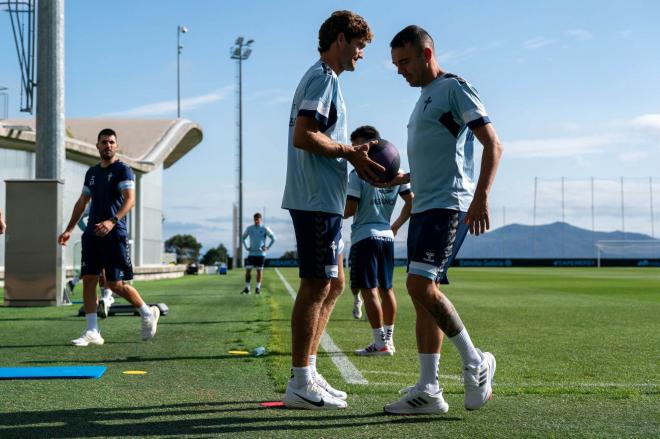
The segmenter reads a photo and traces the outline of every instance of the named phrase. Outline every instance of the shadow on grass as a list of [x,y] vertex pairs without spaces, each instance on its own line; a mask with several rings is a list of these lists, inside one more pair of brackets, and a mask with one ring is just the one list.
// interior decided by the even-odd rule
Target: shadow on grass
[[229,320],[207,321],[159,321],[159,326],[162,325],[211,325],[234,324],[246,324],[261,323],[265,323],[269,324],[273,322],[289,322],[289,319],[255,319],[253,320]]
[[[314,431],[333,430],[341,436],[343,429],[386,425],[390,427],[399,424],[415,424],[432,422],[461,421],[460,417],[431,416],[411,417],[388,416],[383,413],[351,414],[346,411],[312,412],[284,409],[269,409],[258,406],[259,401],[195,403],[137,407],[95,408],[4,413],[0,420],[0,437],[5,438],[19,438],[42,437],[54,438],[95,437],[134,437],[164,435],[171,436],[196,435],[215,435],[231,433],[253,433]],[[352,429],[343,434],[352,434]]]
[[[45,344],[23,345],[0,345],[0,349],[30,348],[49,347],[72,347],[71,343],[54,343],[52,344]],[[144,344],[144,342],[134,341],[112,341],[108,342],[103,343],[107,345],[132,344]]]
[[246,356],[239,356],[224,354],[205,356],[181,356],[159,357],[150,357],[132,356],[109,359],[106,357],[96,360],[64,359],[36,360],[22,362],[25,364],[40,364],[63,363],[86,363],[95,364],[118,363],[152,362],[167,361],[192,360],[244,360],[248,359],[257,360],[275,356],[290,356],[290,352],[285,352],[269,351],[266,356],[256,357],[248,355]]

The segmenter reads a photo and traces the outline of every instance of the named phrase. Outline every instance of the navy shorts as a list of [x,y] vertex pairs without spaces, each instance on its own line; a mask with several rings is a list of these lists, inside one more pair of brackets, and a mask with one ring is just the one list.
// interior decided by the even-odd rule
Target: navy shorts
[[265,256],[248,256],[246,260],[245,268],[255,268],[259,270],[263,269],[265,261]]
[[378,288],[388,289],[392,288],[392,282],[394,266],[394,241],[388,238],[370,237],[359,241],[352,245],[350,255],[350,276],[351,288],[367,289]]
[[408,272],[425,277],[439,283],[448,283],[447,272],[460,248],[466,236],[469,229],[468,225],[464,223],[465,212],[447,209],[432,209],[419,213],[412,214],[410,220],[407,243],[408,249]]
[[341,238],[342,215],[322,212],[290,210],[295,232],[299,262],[299,278],[318,278],[322,279],[338,277],[338,258],[342,251],[343,245]]
[[130,255],[129,245],[127,236],[115,235],[111,233],[103,237],[99,237],[95,235],[83,233],[82,241],[81,277],[87,275],[99,276],[104,268],[106,281],[110,281],[133,280],[133,270]]

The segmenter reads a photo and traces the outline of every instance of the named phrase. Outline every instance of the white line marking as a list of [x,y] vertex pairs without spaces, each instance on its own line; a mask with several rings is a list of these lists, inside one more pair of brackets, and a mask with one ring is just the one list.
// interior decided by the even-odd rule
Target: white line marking
[[[366,374],[387,375],[404,376],[418,376],[418,373],[413,371],[409,372],[386,371],[374,370],[364,370],[363,372]],[[462,380],[460,375],[438,374],[438,375],[439,378],[449,380],[458,381]]]
[[[360,384],[365,385],[369,383],[360,372],[352,363],[348,358],[333,341],[325,330],[320,341],[321,347],[327,352],[339,371],[341,375],[348,384]],[[296,295],[295,291],[277,268],[274,269],[276,273],[295,302]]]

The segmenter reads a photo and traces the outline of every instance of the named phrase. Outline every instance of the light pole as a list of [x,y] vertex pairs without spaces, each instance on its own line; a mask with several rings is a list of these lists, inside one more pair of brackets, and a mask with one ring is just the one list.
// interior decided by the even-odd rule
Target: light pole
[[[243,215],[242,160],[242,61],[248,59],[252,51],[250,47],[255,40],[251,39],[246,42],[242,36],[236,39],[234,45],[230,49],[230,58],[238,61],[238,109],[237,113],[238,121],[238,210],[238,223],[237,232],[239,236],[243,233],[242,224]],[[239,238],[236,250],[236,267],[241,268],[243,265],[243,245]]]
[[180,108],[180,56],[182,52],[183,47],[180,43],[180,35],[188,32],[188,29],[184,26],[178,25],[177,28],[177,118],[180,118],[181,113]]

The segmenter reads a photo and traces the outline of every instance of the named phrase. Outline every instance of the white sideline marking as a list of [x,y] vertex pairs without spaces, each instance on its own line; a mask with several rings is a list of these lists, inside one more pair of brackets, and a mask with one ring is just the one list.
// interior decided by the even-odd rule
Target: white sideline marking
[[[327,352],[335,365],[346,382],[350,384],[360,384],[365,385],[369,383],[360,372],[334,342],[325,330],[321,338],[320,343],[321,347]],[[295,291],[277,268],[274,269],[276,273],[295,302],[296,295]]]
[[[389,375],[402,376],[418,376],[418,372],[411,371],[411,372],[386,371],[375,370],[364,370],[363,372],[366,374]],[[442,374],[438,374],[438,378],[455,381],[461,381],[461,375]]]

